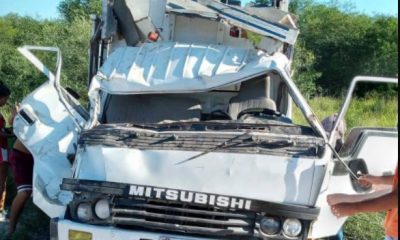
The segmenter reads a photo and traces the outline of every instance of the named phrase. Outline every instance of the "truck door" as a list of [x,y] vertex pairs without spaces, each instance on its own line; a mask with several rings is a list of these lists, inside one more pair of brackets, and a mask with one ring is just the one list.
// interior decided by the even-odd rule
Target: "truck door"
[[[72,178],[72,171],[73,157],[76,151],[76,144],[79,133],[88,118],[86,110],[65,89],[60,86],[61,61],[61,55],[59,49],[55,48],[26,46],[18,49],[31,63],[47,76],[48,80],[30,94],[21,102],[19,111],[14,120],[14,133],[23,144],[27,147],[34,157],[33,190],[33,197],[34,203],[50,217],[60,217],[64,215],[66,206],[71,197],[68,193],[60,191],[60,186],[63,178]],[[57,54],[56,74],[53,74],[36,56],[32,54],[31,50],[53,52]]]
[[[365,174],[367,173],[378,176],[393,175],[398,161],[398,130],[395,128],[356,128],[351,130],[340,152],[341,159],[345,162],[355,175]],[[332,214],[331,209],[328,205],[327,200],[328,195],[337,193],[352,194],[364,194],[373,190],[369,188],[364,188],[359,185],[357,179],[351,176],[349,171],[338,158],[333,158],[328,167],[327,173],[316,205],[321,209],[320,216],[313,226],[310,238],[319,238],[336,235],[346,220],[346,218],[337,218]],[[333,145],[335,141],[334,137],[334,133],[338,127],[341,120],[345,117],[350,105],[351,99],[357,83],[362,82],[387,83],[398,84],[398,79],[370,77],[356,77],[352,83],[342,108],[339,114],[338,119],[330,135],[330,144]],[[390,191],[390,187],[387,190],[375,191],[376,196],[382,195]]]
[[[362,174],[368,173],[373,175],[380,176],[394,175],[394,172],[397,165],[398,157],[398,132],[396,128],[357,128],[352,130],[341,152],[341,155],[352,160],[349,162],[350,166],[353,170]],[[365,172],[363,170],[364,166],[357,166],[357,161],[361,161],[366,167]],[[354,164],[351,164],[353,160]]]
[[[364,174],[368,173],[374,175],[380,176],[389,175],[393,175],[398,161],[398,130],[394,126],[391,128],[380,128],[376,127],[368,128],[356,128],[352,130],[346,140],[345,144],[339,153],[343,158],[347,158],[349,166],[355,174]],[[342,108],[339,114],[338,119],[332,132],[330,142],[332,145],[334,141],[334,132],[338,126],[341,119],[344,119],[349,108],[352,97],[357,84],[361,82],[398,84],[398,79],[371,77],[365,77],[361,76],[355,78],[352,83]],[[362,191],[362,189],[357,189],[357,191]]]

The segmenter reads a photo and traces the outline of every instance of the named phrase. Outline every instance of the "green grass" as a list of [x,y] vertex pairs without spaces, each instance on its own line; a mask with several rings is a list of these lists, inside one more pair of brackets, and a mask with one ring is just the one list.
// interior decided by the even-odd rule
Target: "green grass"
[[[392,98],[386,99],[382,97],[371,98],[373,97],[364,99],[357,98],[352,101],[346,116],[346,122],[348,131],[357,126],[370,127],[396,127],[398,120],[398,105],[397,98]],[[310,106],[321,121],[326,117],[338,112],[341,108],[342,102],[344,101],[326,97],[318,97],[309,101]],[[299,110],[295,107],[293,118],[296,123],[307,125],[306,121]]]
[[384,231],[383,224],[385,217],[385,213],[377,213],[375,214],[359,214],[354,217],[350,218],[346,223],[345,228],[345,233],[346,239],[351,240],[384,240]]

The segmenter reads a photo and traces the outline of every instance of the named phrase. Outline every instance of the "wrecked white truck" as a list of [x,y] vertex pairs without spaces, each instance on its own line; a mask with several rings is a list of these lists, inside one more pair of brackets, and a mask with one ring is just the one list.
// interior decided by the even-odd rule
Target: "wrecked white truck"
[[[211,0],[148,0],[103,1],[103,18],[95,24],[92,42],[89,95],[90,105],[88,112],[60,85],[61,55],[57,48],[24,47],[19,50],[48,77],[48,81],[25,98],[14,123],[14,132],[31,152],[35,158],[33,202],[51,218],[51,239],[105,239],[159,240],[198,239],[313,239],[335,235],[346,220],[334,217],[326,203],[326,195],[332,193],[362,193],[369,190],[358,187],[355,175],[368,172],[379,175],[392,173],[398,157],[398,129],[364,128],[352,129],[339,154],[334,151],[336,142],[335,134],[327,134],[292,80],[290,70],[293,48],[299,31],[296,25],[296,18],[286,12],[288,2],[279,0],[279,6],[266,8],[248,7],[244,9],[227,5]],[[354,80],[332,133],[346,114],[354,88],[359,81],[398,83],[398,79],[359,77]],[[52,73],[32,54],[32,50],[55,51],[58,55],[56,74]],[[303,126],[293,123],[291,112],[294,105],[300,109],[310,126]],[[250,34],[257,34],[261,39],[257,45],[248,40]]]

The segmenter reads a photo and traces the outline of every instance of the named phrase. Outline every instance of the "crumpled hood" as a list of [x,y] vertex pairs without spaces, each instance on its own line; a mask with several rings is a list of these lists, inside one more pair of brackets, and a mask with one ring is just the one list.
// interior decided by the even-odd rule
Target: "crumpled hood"
[[238,197],[278,203],[305,205],[311,206],[316,199],[310,199],[312,188],[313,179],[316,171],[325,171],[315,165],[315,159],[307,159],[251,154],[223,153],[209,153],[190,160],[190,158],[199,154],[199,152],[154,150],[143,150],[124,148],[115,148],[99,146],[86,146],[77,153],[77,166],[75,178],[81,179],[123,183],[183,190]]

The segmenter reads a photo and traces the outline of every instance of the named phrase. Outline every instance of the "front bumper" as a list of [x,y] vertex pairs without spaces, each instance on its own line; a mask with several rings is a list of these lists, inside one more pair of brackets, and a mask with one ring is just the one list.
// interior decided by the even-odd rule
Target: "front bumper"
[[[285,240],[290,239],[284,235],[282,230],[276,235],[267,237],[262,234],[259,222],[262,216],[273,216],[281,222],[289,218],[299,219],[303,226],[303,232],[297,239],[306,239],[311,222],[319,216],[319,209],[303,206],[274,203],[257,200],[241,199],[237,202],[237,197],[221,196],[205,193],[192,192],[193,201],[189,202],[178,199],[167,199],[167,192],[174,193],[178,196],[182,196],[182,190],[164,189],[165,194],[146,196],[142,196],[148,189],[152,190],[156,187],[141,186],[119,183],[72,179],[64,179],[61,189],[75,193],[74,199],[69,205],[70,219],[74,221],[80,218],[76,215],[79,204],[89,204],[94,210],[96,202],[100,199],[109,200],[111,216],[103,221],[95,216],[88,222],[91,226],[98,226],[104,224],[117,227],[113,229],[105,228],[109,232],[127,231],[131,234],[143,231],[144,233],[157,231],[158,234],[153,235],[149,238],[138,236],[137,240],[169,240],[162,237],[164,232],[180,234],[173,236],[179,240],[190,239],[214,239],[218,238],[227,239],[281,239]],[[230,207],[223,208],[209,204],[217,204],[216,197],[225,199]],[[202,196],[209,200],[214,199],[211,203],[200,202],[195,204],[196,196]],[[229,204],[229,199],[236,202],[233,206]],[[204,238],[191,238],[190,236],[200,236]],[[250,202],[249,207],[244,203]]]
[[207,240],[211,240],[211,238],[203,238],[191,237],[167,234],[146,232],[144,231],[137,231],[125,230],[112,227],[92,226],[94,225],[76,223],[69,220],[52,219],[51,221],[50,236],[50,240],[70,240],[69,235],[70,230],[80,231],[90,233],[92,234],[92,240]]

